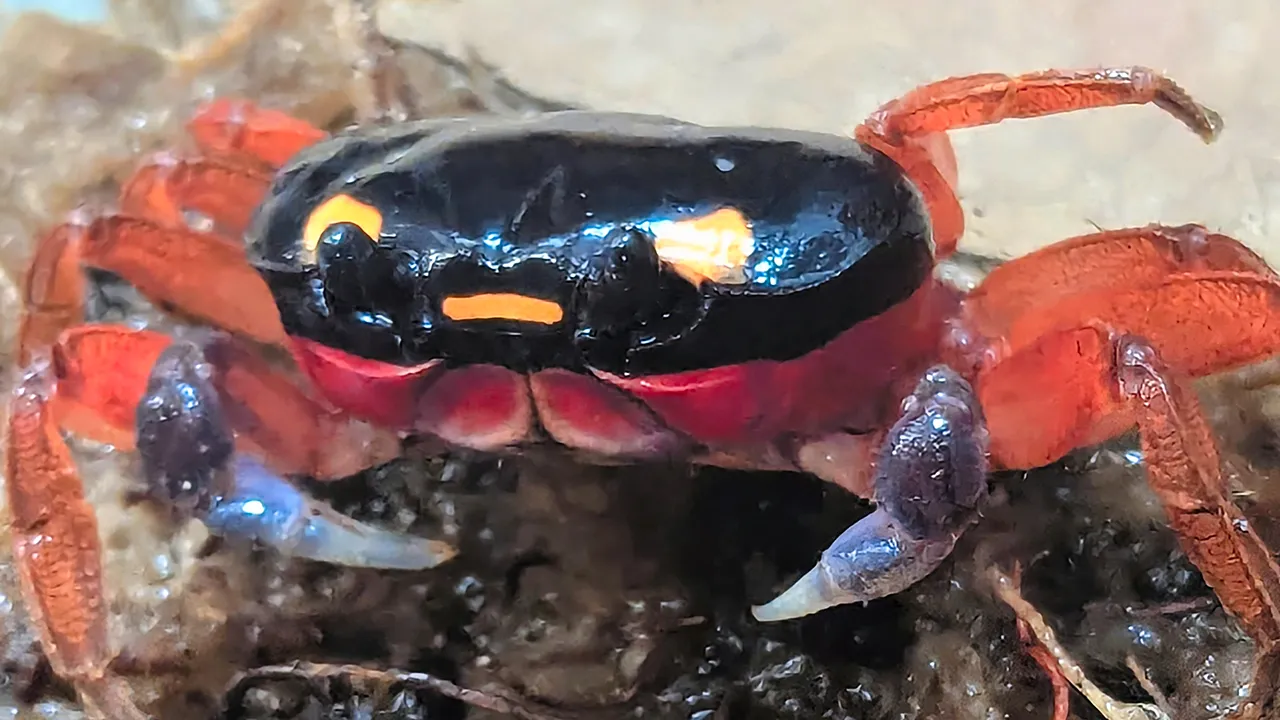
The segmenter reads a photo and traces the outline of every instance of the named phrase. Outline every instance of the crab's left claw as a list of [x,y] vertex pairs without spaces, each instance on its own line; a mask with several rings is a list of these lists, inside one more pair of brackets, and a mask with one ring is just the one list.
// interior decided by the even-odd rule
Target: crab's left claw
[[755,619],[764,622],[794,619],[839,605],[870,600],[900,592],[935,570],[952,550],[961,532],[974,521],[986,491],[987,462],[986,458],[987,432],[971,387],[950,368],[938,367],[930,369],[904,404],[902,418],[890,429],[876,466],[875,493],[878,508],[840,535],[821,557],[817,565],[772,602],[753,608]]
[[212,533],[228,539],[257,542],[292,556],[351,566],[397,569],[432,568],[452,558],[456,550],[444,543],[385,530],[355,520],[310,497],[261,464],[245,456],[235,456],[233,436],[211,379],[212,368],[195,345],[178,341],[165,350],[155,364],[136,416],[137,444],[150,494],[184,515],[200,518]]

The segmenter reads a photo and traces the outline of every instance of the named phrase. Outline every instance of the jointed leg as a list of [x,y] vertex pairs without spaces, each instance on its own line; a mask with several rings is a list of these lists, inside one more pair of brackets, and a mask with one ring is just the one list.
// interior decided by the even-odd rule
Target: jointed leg
[[[264,187],[265,174],[249,165],[246,154],[241,163],[196,160],[167,167],[154,166],[126,188],[121,201],[127,214],[90,221],[73,220],[53,229],[40,241],[24,278],[24,308],[19,335],[19,361],[28,371],[10,402],[6,442],[6,482],[15,555],[25,599],[54,672],[74,682],[92,715],[131,720],[146,718],[131,701],[128,688],[106,670],[114,654],[108,642],[97,522],[61,433],[65,429],[128,448],[134,444],[133,420],[152,364],[165,352],[169,338],[143,331],[83,326],[86,264],[121,274],[159,301],[259,341],[276,342],[283,336],[271,297],[246,261],[239,242],[185,227],[185,210],[201,212],[222,232],[241,230]],[[425,565],[443,560],[451,550],[438,544],[397,538],[399,545],[330,511],[302,502],[289,486],[260,467],[251,482],[236,474],[231,497],[248,492],[266,509],[284,511],[282,504],[292,502],[294,526],[257,527],[276,533],[263,539],[303,555],[359,564]],[[288,402],[276,405],[279,393],[262,393],[248,398],[245,405],[290,409],[316,427],[298,427],[310,440],[288,446],[325,447],[304,460],[318,466],[347,438],[334,415]],[[221,516],[207,518],[215,531],[253,535],[254,528],[232,522],[236,512],[224,507]],[[359,437],[360,447],[386,448],[385,437]],[[252,132],[236,138],[241,146],[254,145]],[[260,143],[266,151],[279,150],[283,142]]]
[[936,241],[940,255],[950,254],[963,231],[963,215],[952,185],[947,183],[946,152],[936,137],[951,130],[997,123],[1008,119],[1027,118],[1120,105],[1156,104],[1207,141],[1215,139],[1223,125],[1220,116],[1195,101],[1171,80],[1147,68],[1133,67],[1041,72],[1013,77],[999,74],[984,74],[953,78],[925,85],[879,108],[854,132],[857,138],[894,158],[921,188],[934,221]]
[[284,332],[270,292],[262,278],[248,263],[243,246],[239,241],[184,228],[167,227],[145,219],[126,216],[109,216],[96,219],[82,229],[80,255],[84,264],[114,273],[126,279],[150,300],[211,325],[265,344],[278,344],[284,341]]
[[1074,70],[1053,70],[1022,75],[982,74],[947,79],[922,86],[881,107],[865,122],[866,131],[893,143],[906,137],[997,123],[1007,119],[1030,118],[1110,106],[1155,104],[1207,141],[1215,139],[1222,126],[1221,117],[1199,104],[1169,78],[1147,68],[1129,67]]
[[86,701],[110,717],[129,720],[146,718],[134,705],[120,681],[108,674],[107,668],[114,655],[108,641],[105,603],[103,599],[101,553],[96,516],[88,501],[48,402],[55,389],[47,363],[40,362],[32,368],[12,395],[6,453],[6,487],[10,512],[10,530],[24,598],[41,639],[41,646],[55,673],[74,682]]
[[1280,565],[1230,497],[1229,487],[1223,476],[1217,447],[1194,390],[1169,369],[1147,343],[1132,337],[1122,337],[1114,344],[1119,397],[1136,416],[1150,484],[1159,498],[1188,558],[1196,565],[1228,611],[1235,615],[1258,644],[1261,652],[1280,646]]
[[249,456],[235,454],[232,431],[213,383],[214,370],[194,345],[176,342],[164,351],[153,369],[143,401],[137,406],[137,440],[147,486],[156,498],[178,511],[200,518],[213,533],[233,539],[259,542],[290,555],[346,565],[406,569],[430,568],[448,560],[456,551],[442,543],[383,530],[356,521],[311,498]]
[[[1191,226],[1111,231],[1068,240],[1002,266],[966,299],[961,320],[976,337],[985,334],[992,351],[975,364],[975,386],[990,432],[990,457],[993,468],[1026,469],[1050,464],[1075,448],[1101,443],[1138,426],[1152,485],[1185,549],[1228,610],[1239,617],[1264,651],[1280,647],[1280,621],[1270,610],[1280,598],[1280,568],[1232,502],[1219,466],[1218,452],[1195,395],[1184,380],[1240,367],[1280,353],[1280,279],[1260,258],[1233,239]],[[1122,328],[1127,335],[1116,338],[1111,328]],[[957,364],[973,358],[952,357]]]
[[[218,101],[203,107],[188,128],[209,157],[178,160],[162,159],[143,166],[122,190],[119,201],[122,215],[91,219],[77,218],[51,229],[38,243],[24,279],[25,307],[19,343],[20,362],[26,364],[34,350],[52,345],[63,331],[81,322],[85,289],[82,266],[96,267],[122,275],[152,300],[206,322],[265,343],[277,343],[284,337],[268,290],[246,261],[240,236],[269,182],[269,172],[301,149],[325,137],[322,131],[287,115],[242,102]],[[185,213],[194,211],[212,222],[214,232],[187,227]]]
[[929,370],[903,405],[902,417],[889,431],[875,468],[874,493],[877,509],[844,532],[822,555],[818,565],[772,602],[753,609],[756,619],[766,622],[796,618],[834,606],[883,597],[903,590],[935,570],[951,551],[957,538],[977,517],[978,508],[986,493],[986,430],[970,386],[950,369],[938,367]]
[[267,109],[245,100],[223,99],[211,102],[200,108],[187,125],[188,132],[204,152],[214,156],[255,164],[271,170],[277,169],[303,149],[324,139],[327,134],[320,129],[280,111]]
[[1068,302],[1068,297],[1096,291],[1132,291],[1157,285],[1176,273],[1215,271],[1250,273],[1267,278],[1276,275],[1261,257],[1230,236],[1210,232],[1201,225],[1166,226],[1152,225],[1096,232],[1064,240],[998,265],[964,300],[965,319],[978,331],[989,336],[1003,335],[1017,318]]
[[[1231,499],[1212,434],[1195,394],[1178,371],[1165,364],[1149,343],[1131,335],[1115,338],[1105,327],[1085,326],[1052,333],[980,375],[977,386],[990,425],[992,464],[1008,468],[1031,468],[1052,462],[1071,449],[1116,437],[1135,426],[1139,429],[1149,479],[1182,546],[1227,610],[1237,617],[1258,643],[1261,652],[1280,645],[1280,618],[1273,612],[1280,600],[1280,567]],[[1228,336],[1204,340],[1228,341]]]
[[1164,360],[1179,372],[1195,378],[1244,366],[1280,352],[1280,323],[1275,314],[1280,304],[1280,280],[1255,274],[1224,271],[1210,271],[1173,274],[1157,285],[1138,289],[1116,288],[1068,296],[1063,302],[1017,317],[1002,340],[1008,352],[1016,352],[1048,334],[1091,320],[1149,338],[1159,349]]
[[972,376],[988,418],[993,465],[1005,468],[1030,468],[1052,463],[1074,448],[1104,441],[1132,427],[1134,419],[1115,403],[1111,393],[1097,391],[1096,366],[1080,360],[1099,352],[1096,335],[1083,326],[1118,328],[1151,340],[1177,374],[1194,377],[1237,368],[1280,352],[1280,324],[1274,313],[1280,302],[1280,280],[1261,258],[1233,238],[1190,225],[1175,228],[1156,226],[1100,232],[1063,241],[1001,265],[964,299],[957,325],[943,349],[943,360]]
[[18,364],[24,368],[32,362],[34,354],[54,344],[63,331],[83,322],[86,285],[80,251],[80,229],[69,223],[57,227],[37,241],[34,254],[27,267],[23,280],[23,306],[18,337]]
[[213,231],[232,240],[242,237],[258,204],[267,191],[272,178],[268,171],[251,165],[206,157],[182,158],[162,154],[140,167],[120,192],[119,209],[122,214],[146,218],[171,227],[185,228],[189,226],[188,213],[195,212],[211,221]]
[[[1154,225],[1093,233],[1065,240],[999,265],[963,301],[960,317],[944,351],[947,362],[970,373],[1019,351],[1053,330],[1076,327],[1084,320],[1094,320],[1156,338],[1224,321],[1220,335],[1232,327],[1247,335],[1267,313],[1264,297],[1237,309],[1226,297],[1271,286],[1277,276],[1260,257],[1232,237],[1210,232],[1198,225],[1171,227]],[[1179,336],[1178,348],[1166,348],[1182,371],[1202,375],[1201,360],[1183,356],[1183,351],[1196,355],[1214,346]],[[1197,309],[1190,317],[1182,304],[1161,304],[1191,299]],[[1210,364],[1229,365],[1229,360],[1210,360]],[[1224,302],[1212,302],[1216,295]]]
[[1160,351],[1162,359],[1179,374],[1194,378],[1241,367],[1280,353],[1280,322],[1274,314],[1280,305],[1280,279],[1251,273],[1220,271],[1173,273],[1157,284],[1131,289],[1123,285],[1068,296],[1013,318],[1003,336],[988,339],[994,348],[979,365],[975,382],[992,434],[991,447],[993,466],[1007,468],[1032,468],[1054,462],[1073,448],[1101,442],[1132,427],[1134,419],[1118,409],[1109,394],[1097,391],[1096,366],[1082,360],[1097,352],[1095,337],[1082,324],[1119,328],[1150,340]]

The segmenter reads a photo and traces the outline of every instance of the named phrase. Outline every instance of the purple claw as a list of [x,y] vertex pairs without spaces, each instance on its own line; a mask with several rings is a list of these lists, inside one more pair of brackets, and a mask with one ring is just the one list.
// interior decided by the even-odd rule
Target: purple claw
[[240,456],[232,463],[233,487],[201,518],[211,532],[219,536],[257,542],[287,555],[348,566],[408,570],[431,568],[450,560],[457,552],[446,543],[384,530],[343,515],[303,493],[290,483],[248,457]]
[[987,437],[984,421],[971,387],[957,374],[944,366],[928,370],[912,395],[904,401],[902,418],[891,428],[878,460],[875,481],[876,510],[842,533],[822,555],[817,565],[772,602],[752,609],[757,620],[766,622],[797,618],[839,605],[866,601],[900,592],[934,571],[951,552],[959,536],[977,517],[978,509],[986,495]]
[[234,455],[234,440],[210,378],[212,370],[198,348],[190,343],[175,343],[158,358],[136,416],[139,455],[150,495],[182,515],[202,520],[212,533],[228,539],[261,543],[288,555],[344,565],[396,569],[432,568],[452,558],[456,551],[447,544],[385,530],[354,520],[315,500],[253,459]]

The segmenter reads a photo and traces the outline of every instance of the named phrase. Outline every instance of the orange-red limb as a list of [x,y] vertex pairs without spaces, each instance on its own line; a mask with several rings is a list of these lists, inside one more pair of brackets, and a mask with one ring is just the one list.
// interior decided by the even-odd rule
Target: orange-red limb
[[1069,300],[1070,296],[1116,289],[1132,291],[1160,283],[1174,273],[1202,271],[1236,271],[1271,277],[1275,275],[1262,258],[1232,237],[1208,231],[1200,225],[1167,226],[1155,225],[1090,233],[1058,242],[1004,263],[992,270],[975,289],[964,298],[963,312],[972,329],[991,338],[1004,334],[1014,319]]
[[[1079,327],[1084,323],[1121,329],[1146,339],[1160,350],[1162,359],[1179,374],[1194,378],[1240,367],[1280,353],[1280,322],[1274,317],[1274,308],[1280,305],[1280,281],[1270,277],[1224,270],[1172,274],[1156,285],[1134,288],[1113,288],[1069,296],[1062,302],[1020,315],[1004,336],[987,338],[993,349],[977,370],[976,384],[988,421],[994,465],[1007,468],[1030,468],[1052,463],[1074,448],[1099,443],[1129,430],[1135,421],[1128,408],[1100,389],[1098,373],[1112,364],[1096,360],[1107,356],[1096,335]],[[947,357],[957,367],[973,367],[969,357]]]
[[231,238],[238,238],[244,233],[258,204],[267,191],[271,178],[267,171],[244,164],[209,158],[181,158],[159,157],[139,168],[121,190],[119,204],[122,214],[140,216],[174,227],[188,227],[186,212],[193,211],[211,220],[217,232]]
[[202,106],[188,123],[187,129],[200,147],[210,153],[259,163],[269,168],[278,168],[300,151],[324,138],[326,133],[310,124],[279,111],[262,108],[248,101],[233,99],[219,99]]
[[158,332],[111,325],[81,325],[66,331],[52,349],[52,368],[57,377],[58,393],[51,399],[59,425],[80,437],[112,445],[123,450],[133,450],[135,443],[134,430],[136,406],[143,395],[151,369],[159,355],[171,342],[169,336]]
[[1124,336],[1116,345],[1116,367],[1119,397],[1131,407],[1137,419],[1150,485],[1161,501],[1184,551],[1228,610],[1237,617],[1263,653],[1280,645],[1280,565],[1238,507],[1232,502],[1213,435],[1195,393],[1144,341]]
[[[212,340],[206,351],[217,372],[215,379],[224,400],[241,451],[253,453],[279,473],[311,475],[324,478],[345,477],[399,455],[399,436],[353,420],[312,398],[299,386],[294,375],[271,365],[255,348],[245,347],[228,337]],[[60,391],[51,399],[59,425],[76,435],[131,451],[135,446],[136,407],[144,393],[155,360],[173,341],[164,333],[107,325],[82,325],[67,331],[53,349],[53,367]]]
[[978,392],[987,417],[994,466],[1026,468],[1048,464],[1074,447],[1097,443],[1138,426],[1152,488],[1163,503],[1170,522],[1190,560],[1194,562],[1221,601],[1265,650],[1280,640],[1280,570],[1264,544],[1230,498],[1211,433],[1193,391],[1183,384],[1183,376],[1144,342],[1131,335],[1116,340],[1100,325],[1053,332],[978,376]]
[[1256,362],[1280,352],[1280,322],[1275,313],[1280,304],[1280,281],[1271,276],[1225,271],[1198,271],[1171,275],[1155,286],[1112,288],[1069,296],[1063,302],[1019,315],[1002,338],[1003,352],[1017,352],[1047,334],[1085,322],[1096,322],[1147,338],[1160,350],[1163,360],[1181,374],[1199,377]]
[[958,177],[954,150],[948,137],[942,133],[901,137],[892,141],[879,135],[869,124],[870,120],[855,128],[854,136],[857,140],[882,152],[898,164],[920,192],[931,222],[936,257],[945,258],[954,252],[965,228],[964,212],[956,193]]
[[1028,469],[1047,465],[1058,460],[1074,449],[1099,443],[1123,434],[1133,426],[1134,419],[1126,407],[1117,401],[1110,389],[1110,347],[1108,339],[1090,326],[1048,334],[997,363],[979,372],[974,383],[987,423],[992,467],[1004,469]]
[[37,364],[22,381],[11,398],[7,454],[7,489],[14,549],[23,589],[42,640],[43,649],[56,673],[68,676],[100,675],[109,657],[101,575],[100,546],[97,522],[48,402],[56,387],[50,370]]
[[952,78],[924,85],[878,108],[855,132],[856,138],[886,153],[901,165],[920,188],[933,219],[935,239],[940,257],[950,253],[964,230],[963,214],[954,192],[954,180],[948,183],[948,161],[955,162],[949,151],[932,138],[952,130],[994,124],[1008,119],[1031,118],[1109,106],[1155,104],[1208,141],[1215,138],[1223,125],[1218,115],[1195,101],[1169,78],[1143,67],[1072,70],[1054,70],[1011,77],[1003,74],[981,74]]
[[82,322],[85,291],[85,284],[79,251],[80,228],[69,223],[56,227],[40,239],[35,248],[35,254],[28,264],[23,283],[23,305],[19,333],[19,366],[25,366],[31,362],[34,353],[53,344],[64,330]]
[[946,79],[921,86],[879,108],[866,123],[878,135],[894,142],[902,138],[997,123],[1009,119],[1022,119],[1111,106],[1155,104],[1207,141],[1214,139],[1221,129],[1222,121],[1217,114],[1195,101],[1189,94],[1170,79],[1148,68],[1126,67],[1071,70],[1052,70],[1015,76],[999,74],[979,74]]
[[394,432],[360,422],[318,400],[300,388],[297,376],[272,366],[253,348],[247,347],[232,338],[219,338],[205,347],[205,355],[217,370],[214,380],[224,401],[224,408],[237,434],[238,444],[280,474],[304,474],[323,479],[347,477],[365,469],[390,461],[400,454],[399,436]]
[[103,594],[101,547],[96,519],[49,401],[59,391],[46,360],[41,358],[30,368],[11,398],[6,457],[6,488],[10,511],[10,530],[24,601],[41,638],[41,647],[55,673],[74,682],[85,704],[96,709],[99,715],[117,720],[147,720],[132,700],[128,685],[107,670],[114,655],[107,636],[106,604]]
[[153,301],[222,329],[268,344],[282,343],[285,336],[273,298],[263,279],[249,264],[242,244],[216,235],[178,227],[166,227],[153,221],[131,216],[109,216],[95,219],[83,231],[81,251],[85,264],[120,275]]

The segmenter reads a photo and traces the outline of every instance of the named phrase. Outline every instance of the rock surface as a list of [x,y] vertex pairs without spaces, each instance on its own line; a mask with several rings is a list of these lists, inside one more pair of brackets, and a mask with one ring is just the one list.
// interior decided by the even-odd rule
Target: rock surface
[[479,60],[504,79],[533,95],[587,108],[659,113],[698,122],[760,124],[846,132],[877,106],[923,82],[974,72],[1015,73],[1106,64],[1145,65],[1167,73],[1226,119],[1227,133],[1210,147],[1154,109],[1114,109],[955,133],[963,199],[970,214],[965,249],[988,254],[1013,254],[1099,226],[1200,222],[1237,235],[1275,261],[1280,260],[1280,99],[1280,83],[1273,82],[1280,6],[1261,0],[1235,2],[1230,11],[1194,0],[1172,0],[1157,4],[1133,0],[1103,3],[1008,3],[1001,0],[890,2],[735,0],[385,0],[380,17],[383,32],[422,44],[453,58]]

